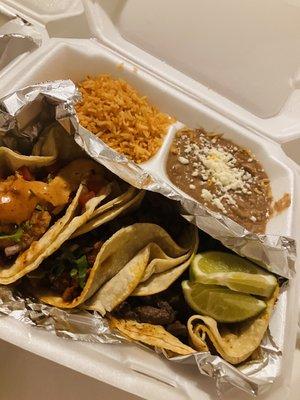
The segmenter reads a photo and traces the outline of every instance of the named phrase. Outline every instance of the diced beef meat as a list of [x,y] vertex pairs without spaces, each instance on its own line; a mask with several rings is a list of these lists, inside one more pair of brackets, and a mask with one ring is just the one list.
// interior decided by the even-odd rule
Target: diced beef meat
[[134,305],[130,298],[129,300],[122,303],[114,312],[116,316],[127,319],[134,319],[139,322],[143,322],[152,324],[157,325],[165,325],[173,323],[175,316],[175,312],[168,302],[164,301],[160,301],[154,305]]
[[137,297],[129,297],[113,311],[113,315],[119,318],[129,319],[144,323],[148,323],[156,325],[161,325],[169,332],[184,342],[187,342],[188,337],[186,324],[188,319],[193,313],[193,312],[185,302],[181,287],[181,281],[184,276],[183,276],[163,292],[153,295]]
[[48,260],[48,270],[43,279],[43,285],[49,288],[59,295],[61,295],[64,301],[69,302],[73,300],[80,295],[89,275],[98,253],[103,243],[103,242],[87,236],[77,239],[64,246]]
[[75,286],[67,287],[65,290],[62,295],[63,300],[67,302],[72,301],[72,300],[80,295],[82,289],[77,285],[73,285]]
[[176,337],[186,338],[187,336],[187,329],[186,325],[182,324],[179,320],[177,320],[167,326],[166,329],[167,331]]
[[157,325],[165,325],[170,324],[174,321],[175,317],[175,312],[168,302],[164,301],[159,301],[155,307],[148,305],[135,307],[135,311],[140,322],[146,322]]
[[47,275],[47,278],[49,278],[50,288],[56,292],[57,293],[62,295],[67,288],[73,286],[72,279],[68,271],[64,271],[64,272],[58,275],[51,274]]
[[56,293],[61,295],[63,299],[63,300],[68,302],[79,296],[82,290],[77,280],[71,277],[69,271],[64,271],[62,274],[58,275],[50,275],[48,276],[50,283],[50,289],[51,289]]

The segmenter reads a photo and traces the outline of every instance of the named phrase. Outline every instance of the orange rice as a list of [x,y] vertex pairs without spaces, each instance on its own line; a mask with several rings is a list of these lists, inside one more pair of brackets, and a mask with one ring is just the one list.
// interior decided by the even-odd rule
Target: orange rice
[[122,79],[117,79],[106,74],[102,74],[96,77],[88,77],[77,85],[82,95],[82,101],[76,105],[76,109],[79,120],[82,126],[86,128],[115,150],[125,155],[137,163],[141,163],[150,159],[157,151],[162,144],[165,135],[170,124],[175,120],[166,114],[162,113],[154,106],[150,104],[145,96],[140,96],[135,89]]

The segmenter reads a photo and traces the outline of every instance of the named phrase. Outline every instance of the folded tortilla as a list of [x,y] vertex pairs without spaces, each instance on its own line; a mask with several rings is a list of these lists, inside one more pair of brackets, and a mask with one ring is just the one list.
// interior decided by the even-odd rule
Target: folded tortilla
[[175,355],[188,355],[196,352],[194,349],[184,344],[178,339],[174,336],[165,330],[162,326],[158,325],[154,325],[146,323],[140,323],[133,320],[118,319],[113,317],[109,317],[109,324],[110,328],[119,332],[126,338],[135,342],[139,342],[158,349],[162,350],[166,350],[167,352],[171,352]]
[[9,175],[7,174],[13,173],[20,168],[24,166],[31,168],[39,168],[43,167],[48,166],[54,163],[56,159],[55,155],[42,156],[34,155],[27,156],[17,153],[10,149],[6,147],[0,147],[0,169],[1,175],[4,174]]
[[80,227],[72,236],[72,238],[82,235],[89,232],[114,219],[118,216],[122,215],[130,211],[133,206],[138,206],[142,200],[145,194],[145,191],[140,191],[133,187],[129,187],[125,192],[102,205],[96,208],[91,217],[89,221]]
[[198,238],[197,231],[194,226],[188,225],[184,235],[188,232],[190,233],[190,244],[188,248],[183,248],[177,245],[167,233],[160,226],[153,224],[140,223],[124,229],[123,233],[127,234],[129,239],[127,247],[131,246],[131,257],[126,258],[126,264],[117,270],[115,274],[99,289],[91,299],[84,304],[83,308],[91,310],[97,310],[104,316],[106,312],[110,312],[127,298],[134,293],[140,282],[144,280],[148,281],[153,276],[159,277],[155,281],[155,293],[162,291],[171,285],[176,278],[169,273],[168,279],[162,279],[167,273],[176,269],[175,267],[181,268],[180,275],[189,265],[192,252],[198,243]]
[[60,123],[56,122],[55,123],[44,129],[40,135],[32,150],[32,156],[53,156],[61,161],[65,162],[69,162],[78,158],[89,158],[79,145],[75,141],[73,135],[69,134],[63,127]]
[[[81,294],[76,298],[68,302],[63,300],[62,296],[53,293],[53,291],[38,286],[33,290],[36,297],[47,303],[58,307],[67,308],[72,308],[82,305],[82,308],[93,310],[98,310],[103,315],[108,311],[110,311],[130,295],[142,279],[147,270],[154,271],[162,271],[170,267],[181,264],[189,255],[190,249],[183,248],[177,245],[165,230],[156,224],[146,223],[137,223],[119,230],[106,241],[100,249]],[[193,242],[198,239],[190,238]]]
[[279,294],[279,287],[278,285],[271,298],[266,302],[267,306],[265,310],[259,315],[243,322],[232,324],[218,324],[213,318],[200,315],[195,315],[190,318],[188,322],[188,331],[193,347],[199,351],[208,351],[209,347],[206,342],[206,337],[208,337],[216,350],[221,356],[225,360],[232,364],[238,364],[248,359],[251,355],[259,346],[264,336],[269,324],[276,300]]
[[[55,180],[55,186],[66,193],[77,192],[70,204],[66,208],[65,214],[58,220],[50,226],[39,240],[32,242],[29,248],[19,254],[11,263],[7,260],[8,265],[0,269],[0,284],[9,284],[14,282],[31,271],[37,268],[45,258],[52,254],[65,240],[69,239],[72,234],[93,217],[95,211],[100,203],[110,195],[110,187],[109,183],[105,181],[104,186],[96,196],[87,202],[80,215],[78,215],[79,198],[83,190],[81,183],[92,170],[102,177],[105,170],[102,166],[89,159],[76,159],[60,170],[58,174],[49,184],[49,187]],[[16,168],[26,165],[32,167],[49,165],[50,160],[46,157],[34,156],[22,156],[6,148],[0,148],[5,156],[1,161],[6,168],[15,172]]]

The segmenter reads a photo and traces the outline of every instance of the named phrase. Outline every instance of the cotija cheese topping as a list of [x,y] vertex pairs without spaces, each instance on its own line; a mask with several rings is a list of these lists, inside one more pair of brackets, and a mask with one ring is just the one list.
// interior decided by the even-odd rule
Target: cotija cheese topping
[[210,209],[224,214],[249,230],[258,233],[264,233],[268,221],[272,213],[272,197],[270,183],[266,173],[260,164],[248,150],[242,148],[221,136],[208,135],[205,131],[201,130],[194,131],[186,129],[177,132],[172,144],[167,163],[167,172],[171,181],[182,190]]
[[145,96],[141,96],[133,87],[123,80],[114,78],[106,74],[102,74],[96,77],[88,77],[78,84],[82,97],[82,101],[75,106],[80,123],[98,137],[115,150],[123,154],[137,163],[141,163],[148,160],[153,156],[161,146],[169,125],[175,121],[170,116],[159,111],[156,107],[151,104]]

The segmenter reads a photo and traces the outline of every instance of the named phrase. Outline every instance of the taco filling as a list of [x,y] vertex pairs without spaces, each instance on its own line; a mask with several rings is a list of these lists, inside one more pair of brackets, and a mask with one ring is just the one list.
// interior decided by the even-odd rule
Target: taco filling
[[113,317],[129,320],[134,320],[141,323],[145,323],[162,326],[170,333],[185,343],[188,343],[188,339],[187,322],[190,316],[193,315],[193,311],[184,300],[181,289],[181,278],[171,285],[167,290],[152,296],[130,297],[128,298],[115,309],[112,313]]
[[42,276],[41,286],[47,287],[57,294],[61,296],[64,301],[69,302],[79,296],[84,288],[98,253],[103,243],[104,242],[94,240],[94,243],[86,239],[87,240],[75,243],[69,243],[60,251],[48,260],[46,269],[41,272]]
[[58,164],[36,170],[24,166],[20,168],[12,175],[3,178],[0,182],[0,267],[4,268],[13,258],[30,247],[32,243],[39,240],[48,229],[51,224],[57,220],[69,202],[83,180],[85,183],[79,201],[79,207],[83,208],[88,200],[92,198],[107,184],[101,174],[96,173],[98,166],[92,160],[78,159],[61,168]]
[[[76,231],[71,239],[44,261],[38,271],[29,275],[33,293],[45,302],[51,304],[65,308],[72,308],[84,303],[90,309],[95,309],[104,314],[117,304],[122,302],[115,293],[116,289],[125,298],[138,287],[140,282],[145,282],[153,276],[160,277],[161,273],[181,267],[182,271],[188,267],[188,261],[192,254],[192,248],[197,242],[196,230],[173,211],[168,213],[170,217],[165,218],[164,222],[168,222],[168,230],[160,226],[159,221],[163,221],[162,212],[166,211],[166,201],[159,195],[147,194],[142,200],[137,195],[137,200],[133,205],[133,209],[128,210],[124,207],[125,214],[112,219],[105,213],[105,219],[99,214],[99,223],[102,219],[106,223],[86,233],[78,236]],[[99,288],[114,294],[114,298],[102,297],[102,293]],[[96,293],[101,294],[101,299],[91,297]],[[113,285],[116,278],[118,289]],[[120,281],[126,286],[121,289]],[[173,282],[166,283],[166,288]],[[90,298],[92,303],[86,304]],[[144,192],[139,193],[144,196]]]

